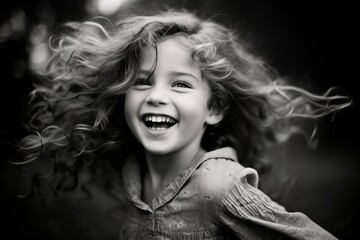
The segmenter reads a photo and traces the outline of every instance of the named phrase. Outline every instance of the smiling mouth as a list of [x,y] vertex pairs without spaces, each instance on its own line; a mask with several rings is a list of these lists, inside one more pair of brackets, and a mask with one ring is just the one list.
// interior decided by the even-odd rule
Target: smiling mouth
[[165,115],[161,115],[145,114],[142,119],[147,128],[151,130],[157,130],[159,131],[168,129],[174,125],[178,122],[177,120],[171,117]]

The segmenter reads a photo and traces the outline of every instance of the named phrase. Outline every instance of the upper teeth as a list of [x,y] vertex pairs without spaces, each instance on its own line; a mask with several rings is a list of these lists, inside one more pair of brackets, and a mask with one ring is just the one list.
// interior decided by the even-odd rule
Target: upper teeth
[[171,117],[159,116],[151,116],[147,115],[146,117],[145,115],[145,121],[158,122],[162,122],[175,123],[174,119],[170,118]]

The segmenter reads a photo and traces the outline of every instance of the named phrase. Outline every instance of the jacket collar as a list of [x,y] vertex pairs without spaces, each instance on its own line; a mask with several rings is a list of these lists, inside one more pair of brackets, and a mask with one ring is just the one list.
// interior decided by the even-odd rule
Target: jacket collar
[[216,158],[229,159],[227,160],[237,161],[236,153],[234,149],[230,147],[225,147],[209,152],[205,153],[201,158],[188,168],[186,169],[177,176],[160,192],[158,196],[154,198],[152,202],[151,207],[141,200],[142,192],[142,179],[141,175],[140,162],[142,160],[132,157],[125,162],[122,173],[124,182],[125,192],[128,199],[136,205],[140,209],[152,212],[158,208],[162,206],[173,199],[181,188],[192,175],[195,171],[195,170],[199,168],[201,164],[208,160]]

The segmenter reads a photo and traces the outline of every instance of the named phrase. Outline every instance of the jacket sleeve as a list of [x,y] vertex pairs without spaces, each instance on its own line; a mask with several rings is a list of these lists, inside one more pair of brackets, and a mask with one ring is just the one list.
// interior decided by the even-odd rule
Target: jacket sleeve
[[295,212],[287,212],[285,208],[273,201],[265,194],[257,188],[258,176],[256,171],[250,168],[246,168],[239,171],[232,184],[223,197],[219,210],[220,221],[235,234],[238,238],[243,239],[323,239],[321,240],[338,239],[315,223],[303,213]]

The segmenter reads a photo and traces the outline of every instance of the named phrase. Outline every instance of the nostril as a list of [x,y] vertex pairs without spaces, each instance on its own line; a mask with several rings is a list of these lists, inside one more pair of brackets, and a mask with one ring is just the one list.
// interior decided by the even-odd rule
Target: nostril
[[167,91],[162,88],[156,87],[152,87],[154,88],[150,90],[146,99],[146,102],[153,105],[167,104],[169,101],[169,99],[166,93],[166,92]]

